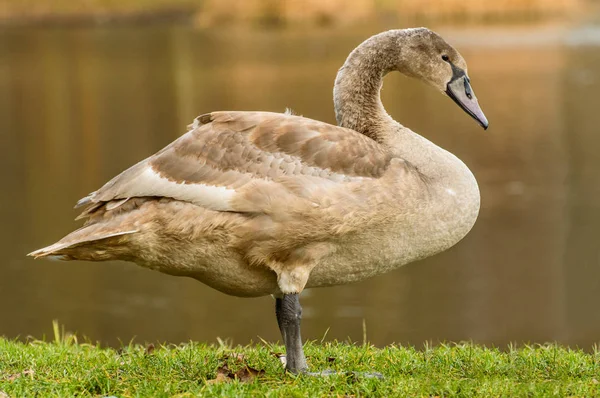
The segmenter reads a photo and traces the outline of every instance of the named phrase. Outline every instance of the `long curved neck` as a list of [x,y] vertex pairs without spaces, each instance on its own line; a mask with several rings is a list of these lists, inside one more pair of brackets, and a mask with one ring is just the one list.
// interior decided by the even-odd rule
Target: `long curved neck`
[[399,55],[398,44],[394,42],[394,36],[389,32],[384,32],[365,41],[351,53],[337,75],[334,87],[334,103],[337,125],[357,131],[381,143],[386,140],[383,134],[393,121],[384,108],[380,98],[380,93],[384,76],[394,68],[393,55]]
[[386,147],[392,154],[412,163],[419,171],[427,176],[444,180],[451,178],[454,172],[460,171],[470,174],[462,162],[453,155],[434,144],[425,138],[404,127],[387,114],[381,101],[380,92],[385,75],[391,70],[410,75],[408,66],[414,53],[402,50],[404,40],[408,46],[411,38],[411,30],[392,30],[372,37],[361,44],[349,55],[345,63],[339,71],[334,85],[334,103],[337,122],[342,127],[349,128],[368,136]]

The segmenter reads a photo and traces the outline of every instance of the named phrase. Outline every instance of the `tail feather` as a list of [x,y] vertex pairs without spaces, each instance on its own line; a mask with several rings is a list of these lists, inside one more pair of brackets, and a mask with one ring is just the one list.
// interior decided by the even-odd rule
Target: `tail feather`
[[71,245],[68,243],[64,243],[58,242],[51,245],[37,250],[27,254],[27,255],[35,258],[36,259],[41,257],[54,256],[61,256],[57,252]]
[[79,208],[88,205],[92,203],[92,199],[94,195],[97,192],[93,192],[88,195],[80,199],[76,204],[74,208]]
[[[140,231],[137,230],[117,231],[108,231],[101,225],[97,224],[93,224],[81,228],[64,237],[63,239],[49,246],[39,249],[28,254],[34,258],[49,257],[53,257],[65,260],[78,259],[87,259],[88,256],[82,257],[78,256],[74,253],[74,249],[82,246],[91,245],[98,241],[111,238],[132,234]],[[93,249],[89,254],[91,260],[94,255]],[[102,253],[96,252],[97,257]]]

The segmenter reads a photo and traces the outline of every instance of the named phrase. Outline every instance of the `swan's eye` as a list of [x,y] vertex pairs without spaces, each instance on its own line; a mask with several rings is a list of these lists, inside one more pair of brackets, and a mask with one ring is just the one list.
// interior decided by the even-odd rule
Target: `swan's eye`
[[444,54],[443,56],[442,54],[442,58],[445,62],[449,62],[449,58],[448,56]]

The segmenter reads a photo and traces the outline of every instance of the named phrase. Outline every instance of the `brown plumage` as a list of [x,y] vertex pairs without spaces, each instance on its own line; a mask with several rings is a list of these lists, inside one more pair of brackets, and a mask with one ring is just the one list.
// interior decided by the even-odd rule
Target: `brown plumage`
[[[334,285],[361,280],[449,248],[465,236],[475,222],[479,208],[479,191],[473,175],[459,159],[394,121],[384,110],[379,95],[384,74],[395,70],[423,80],[445,93],[486,128],[487,122],[472,91],[463,58],[439,36],[425,28],[388,31],[368,39],[350,54],[337,76],[333,97],[339,127],[295,115],[263,112],[214,112],[197,117],[187,133],[154,155],[138,163],[78,202],[86,225],[54,244],[29,254],[35,257],[55,256],[67,260],[125,260],[170,274],[190,276],[225,293],[241,296],[275,295],[284,299],[309,287]],[[287,369],[300,371],[306,368],[298,335],[291,339],[284,316],[281,322],[278,298],[278,315],[287,350],[295,353]]]
[[[116,177],[103,187],[82,200],[81,204],[106,202],[110,200],[144,196],[164,196],[182,200],[165,187],[144,186],[139,179],[150,170],[162,178],[177,184],[200,184],[239,190],[255,179],[266,181],[276,181],[292,176],[317,177],[335,182],[350,181],[358,177],[379,178],[389,166],[391,154],[376,142],[354,131],[293,115],[263,112],[214,112],[197,118],[189,133],[181,137],[155,155],[136,165]],[[245,211],[231,206],[231,209],[220,208],[216,210]],[[204,200],[196,197],[188,200]],[[230,207],[223,204],[213,206]]]
[[[354,131],[293,115],[262,112],[215,112],[198,117],[190,127],[190,131],[156,154],[128,169],[78,203],[84,209],[79,218],[87,218],[86,225],[54,245],[33,253],[35,257],[53,255],[65,259],[104,260],[117,258],[139,262],[168,273],[196,275],[193,268],[188,270],[164,258],[180,239],[202,248],[198,241],[226,239],[227,256],[239,257],[244,263],[256,269],[266,266],[282,273],[286,264],[292,273],[296,262],[307,262],[303,267],[313,267],[318,259],[332,250],[331,240],[360,230],[379,219],[377,202],[395,184],[383,189],[385,170],[392,169],[394,177],[422,178],[408,163],[392,157],[380,144]],[[226,286],[217,288],[242,296],[251,286],[244,285],[244,289],[237,291]],[[277,293],[277,288],[271,283],[267,291],[257,292],[262,294]],[[159,249],[154,254],[143,246]],[[303,290],[306,279],[295,290]],[[190,214],[189,220],[180,214]]]

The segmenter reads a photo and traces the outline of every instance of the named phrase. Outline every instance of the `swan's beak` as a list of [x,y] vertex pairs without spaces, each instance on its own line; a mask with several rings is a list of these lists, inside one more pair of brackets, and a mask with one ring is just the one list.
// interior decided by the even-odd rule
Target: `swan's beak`
[[485,129],[487,129],[489,124],[487,119],[479,106],[478,101],[470,85],[470,81],[464,73],[462,76],[458,76],[450,81],[447,85],[446,94],[456,102],[462,109],[479,122],[480,125]]

